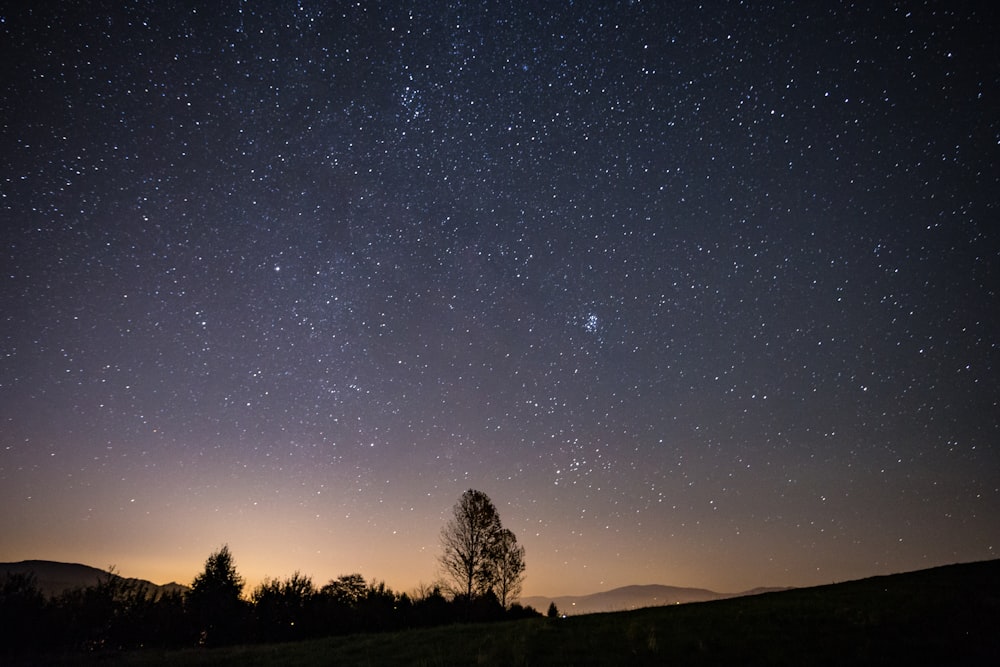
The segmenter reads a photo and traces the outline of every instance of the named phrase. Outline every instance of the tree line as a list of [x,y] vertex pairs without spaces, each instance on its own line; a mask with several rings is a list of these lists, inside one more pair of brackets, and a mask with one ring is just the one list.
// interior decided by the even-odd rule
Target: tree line
[[441,581],[408,594],[395,592],[383,582],[365,579],[360,573],[344,574],[319,587],[299,571],[284,579],[266,579],[245,595],[245,579],[238,573],[234,556],[226,544],[210,555],[188,591],[151,594],[143,584],[120,577],[113,570],[93,586],[68,590],[52,598],[45,598],[33,575],[8,574],[0,580],[0,632],[7,636],[0,643],[0,653],[54,650],[121,650],[148,647],[216,646],[235,643],[290,641],[341,634],[388,631],[460,622],[481,622],[536,616],[539,612],[516,603],[524,576],[524,550],[512,532],[503,527],[495,507],[486,494],[471,489],[463,494],[441,534]]

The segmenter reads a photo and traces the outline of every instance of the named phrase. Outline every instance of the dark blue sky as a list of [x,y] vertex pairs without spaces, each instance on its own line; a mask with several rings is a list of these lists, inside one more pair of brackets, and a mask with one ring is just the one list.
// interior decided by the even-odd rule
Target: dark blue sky
[[225,541],[250,580],[301,570],[321,581],[356,570],[402,589],[435,579],[439,531],[465,488],[484,490],[527,550],[526,594],[590,592],[613,585],[654,582],[732,590],[762,585],[802,585],[997,556],[1000,527],[998,224],[1000,129],[995,9],[945,3],[462,3],[219,3],[140,2],[0,11],[5,81],[0,97],[0,203],[3,274],[0,309],[0,560],[40,558],[116,565],[126,575],[189,580],[209,553]]

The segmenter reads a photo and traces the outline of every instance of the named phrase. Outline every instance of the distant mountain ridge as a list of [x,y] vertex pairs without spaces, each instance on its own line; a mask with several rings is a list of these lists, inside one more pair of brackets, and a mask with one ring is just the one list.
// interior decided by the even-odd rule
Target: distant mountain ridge
[[589,595],[548,597],[542,596],[533,596],[520,599],[521,604],[528,605],[544,613],[553,601],[561,614],[572,615],[606,612],[622,611],[641,608],[717,600],[783,590],[788,590],[784,588],[757,588],[739,593],[720,593],[706,589],[678,587],[664,585],[653,584],[649,585],[631,585]]
[[[15,574],[34,574],[39,588],[46,597],[54,597],[67,590],[85,588],[106,580],[110,572],[82,564],[40,560],[27,560],[22,562],[0,563],[0,576],[10,573]],[[174,582],[162,585],[158,585],[143,579],[131,578],[121,578],[128,582],[145,585],[150,595],[188,591],[190,587]]]
[[[544,614],[550,603],[554,602],[561,614],[574,615],[631,610],[640,608],[716,600],[786,590],[785,588],[757,588],[739,593],[720,593],[706,589],[651,584],[647,585],[630,585],[588,595],[548,597],[544,596],[533,596],[520,599],[521,604],[531,606]],[[80,589],[94,585],[110,576],[108,571],[82,564],[40,560],[28,560],[19,562],[0,563],[0,577],[9,572],[19,574],[34,573],[39,589],[48,597],[54,597],[69,589]],[[187,586],[174,582],[158,585],[143,579],[127,578],[124,580],[146,586],[150,595],[177,592],[185,593],[191,589]]]

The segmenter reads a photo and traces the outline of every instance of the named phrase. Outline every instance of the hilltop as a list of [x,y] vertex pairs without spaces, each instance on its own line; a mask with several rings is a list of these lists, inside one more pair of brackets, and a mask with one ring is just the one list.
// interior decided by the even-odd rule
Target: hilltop
[[[0,563],[0,576],[6,573],[17,574],[34,574],[39,588],[46,597],[54,597],[67,590],[86,588],[106,579],[112,574],[105,570],[81,564],[41,560],[28,560],[18,562]],[[146,586],[150,594],[170,593],[179,591],[184,592],[188,590],[187,586],[174,582],[162,585],[158,585],[143,579],[131,578],[123,578],[127,582]]]
[[717,600],[771,592],[788,589],[780,588],[758,588],[738,593],[721,593],[705,589],[651,584],[649,585],[630,585],[588,595],[547,597],[543,596],[532,596],[521,599],[521,603],[544,612],[550,603],[554,603],[562,614],[573,615],[630,610],[641,608]]

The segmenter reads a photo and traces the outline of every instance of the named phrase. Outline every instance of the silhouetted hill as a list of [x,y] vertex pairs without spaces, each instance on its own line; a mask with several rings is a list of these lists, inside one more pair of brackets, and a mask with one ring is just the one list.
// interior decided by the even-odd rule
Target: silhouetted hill
[[562,614],[572,615],[629,610],[650,607],[716,600],[783,590],[779,588],[757,588],[741,593],[720,593],[706,589],[678,587],[655,584],[651,585],[631,585],[589,595],[552,597],[538,596],[527,597],[520,600],[521,604],[531,606],[543,613],[553,601]]
[[[69,589],[83,588],[94,585],[110,576],[108,571],[81,564],[39,560],[29,560],[13,563],[0,563],[0,576],[6,573],[19,574],[34,573],[40,590],[48,597],[53,597]],[[145,580],[133,578],[125,578],[126,581],[133,582],[146,586],[151,595],[155,593],[185,592],[190,589],[186,586],[173,582],[163,585],[157,585]]]

